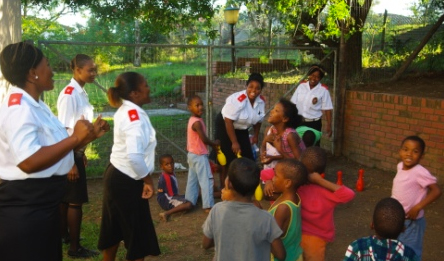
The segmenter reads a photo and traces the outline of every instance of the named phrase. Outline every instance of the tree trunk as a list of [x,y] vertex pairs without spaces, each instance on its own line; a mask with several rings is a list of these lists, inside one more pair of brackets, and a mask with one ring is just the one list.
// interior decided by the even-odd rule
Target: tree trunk
[[[140,46],[136,46],[135,49],[134,66],[136,67],[140,67],[141,65],[141,48]],[[139,44],[140,42],[140,31],[139,22],[136,18],[135,23],[135,40],[136,44]]]
[[443,23],[444,21],[444,13],[433,26],[417,47],[404,63],[398,70],[391,79],[391,81],[395,81],[398,80],[405,71],[410,65],[430,39]]

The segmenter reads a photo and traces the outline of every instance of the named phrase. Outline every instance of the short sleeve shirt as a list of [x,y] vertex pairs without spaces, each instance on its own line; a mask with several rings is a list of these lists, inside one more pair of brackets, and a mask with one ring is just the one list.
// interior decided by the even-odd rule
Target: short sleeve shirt
[[53,145],[68,137],[66,129],[54,115],[45,103],[33,99],[27,92],[20,88],[16,87],[11,87],[0,108],[0,178],[4,180],[21,180],[29,178],[43,178],[50,177],[54,175],[66,175],[72,167],[74,163],[73,152],[69,153],[55,164],[44,170],[34,173],[27,174],[17,167],[20,163],[31,156],[43,147]]
[[136,173],[132,167],[128,155],[131,154],[138,154],[142,156],[147,167],[148,173],[152,173],[154,169],[155,148],[157,143],[155,130],[152,126],[149,118],[145,111],[135,104],[127,100],[123,100],[123,103],[116,112],[114,116],[114,142],[110,158],[111,163],[119,170],[130,177],[137,180],[144,178],[147,173]]
[[326,85],[320,83],[312,89],[310,89],[309,82],[303,81],[297,88],[290,100],[297,106],[298,112],[301,116],[307,119],[313,119],[322,117],[322,110],[332,110],[333,108],[331,99],[330,94]]
[[247,95],[246,90],[243,91],[237,92],[229,96],[226,100],[226,102],[221,112],[224,118],[228,118],[234,121],[233,124],[235,129],[242,130],[248,129],[249,127],[258,123],[262,121],[265,115],[265,100],[263,96],[257,96],[252,106]]
[[83,116],[83,118],[91,122],[93,121],[93,106],[89,103],[89,99],[87,94],[85,90],[78,84],[76,80],[72,79],[71,78],[71,82],[60,92],[57,103],[58,118],[67,129],[68,127],[68,131],[71,135],[74,127],[77,121]]

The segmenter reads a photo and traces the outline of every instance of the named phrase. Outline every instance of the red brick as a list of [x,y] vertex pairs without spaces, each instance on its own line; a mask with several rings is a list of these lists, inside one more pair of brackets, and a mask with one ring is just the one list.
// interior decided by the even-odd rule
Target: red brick
[[434,109],[424,107],[423,106],[420,110],[421,113],[434,114]]

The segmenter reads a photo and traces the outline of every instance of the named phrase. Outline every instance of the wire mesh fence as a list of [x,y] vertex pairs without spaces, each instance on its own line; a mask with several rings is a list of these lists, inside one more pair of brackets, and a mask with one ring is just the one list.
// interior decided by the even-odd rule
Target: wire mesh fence
[[[145,76],[151,88],[152,103],[144,106],[157,133],[158,144],[156,150],[156,156],[166,153],[173,155],[178,167],[187,168],[186,151],[186,128],[189,116],[186,104],[187,96],[200,95],[206,104],[205,119],[209,136],[213,137],[215,115],[220,111],[228,95],[244,89],[249,73],[260,72],[265,76],[266,86],[262,93],[267,101],[267,111],[283,96],[290,98],[299,81],[305,78],[308,68],[313,64],[322,64],[328,72],[323,81],[331,87],[332,98],[334,99],[336,53],[334,49],[282,47],[278,48],[235,46],[235,60],[232,59],[232,46],[207,46],[131,44],[107,44],[40,41],[39,45],[48,57],[55,73],[55,90],[45,93],[44,100],[57,115],[56,103],[59,93],[69,82],[72,76],[68,63],[77,53],[84,53],[94,58],[99,72],[95,84],[86,84],[85,89],[94,108],[96,115],[100,113],[111,121],[115,109],[109,106],[105,91],[114,84],[116,77],[121,73],[127,71],[135,71]],[[107,164],[112,146],[112,134],[106,139],[97,141],[90,146],[89,176],[100,176]],[[160,169],[156,161],[156,170]],[[140,63],[136,60],[140,56]],[[231,72],[234,66],[235,72]],[[268,125],[264,122],[264,128]]]

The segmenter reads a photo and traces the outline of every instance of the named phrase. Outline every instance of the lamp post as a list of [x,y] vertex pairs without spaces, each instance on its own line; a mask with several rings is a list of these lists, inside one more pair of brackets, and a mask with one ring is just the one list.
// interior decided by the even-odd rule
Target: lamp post
[[239,15],[239,7],[229,6],[224,9],[224,13],[225,21],[230,25],[231,29],[231,46],[232,44],[231,53],[232,58],[231,65],[231,72],[234,73],[235,71],[235,50],[234,48],[235,44],[234,29],[234,25],[237,23]]

